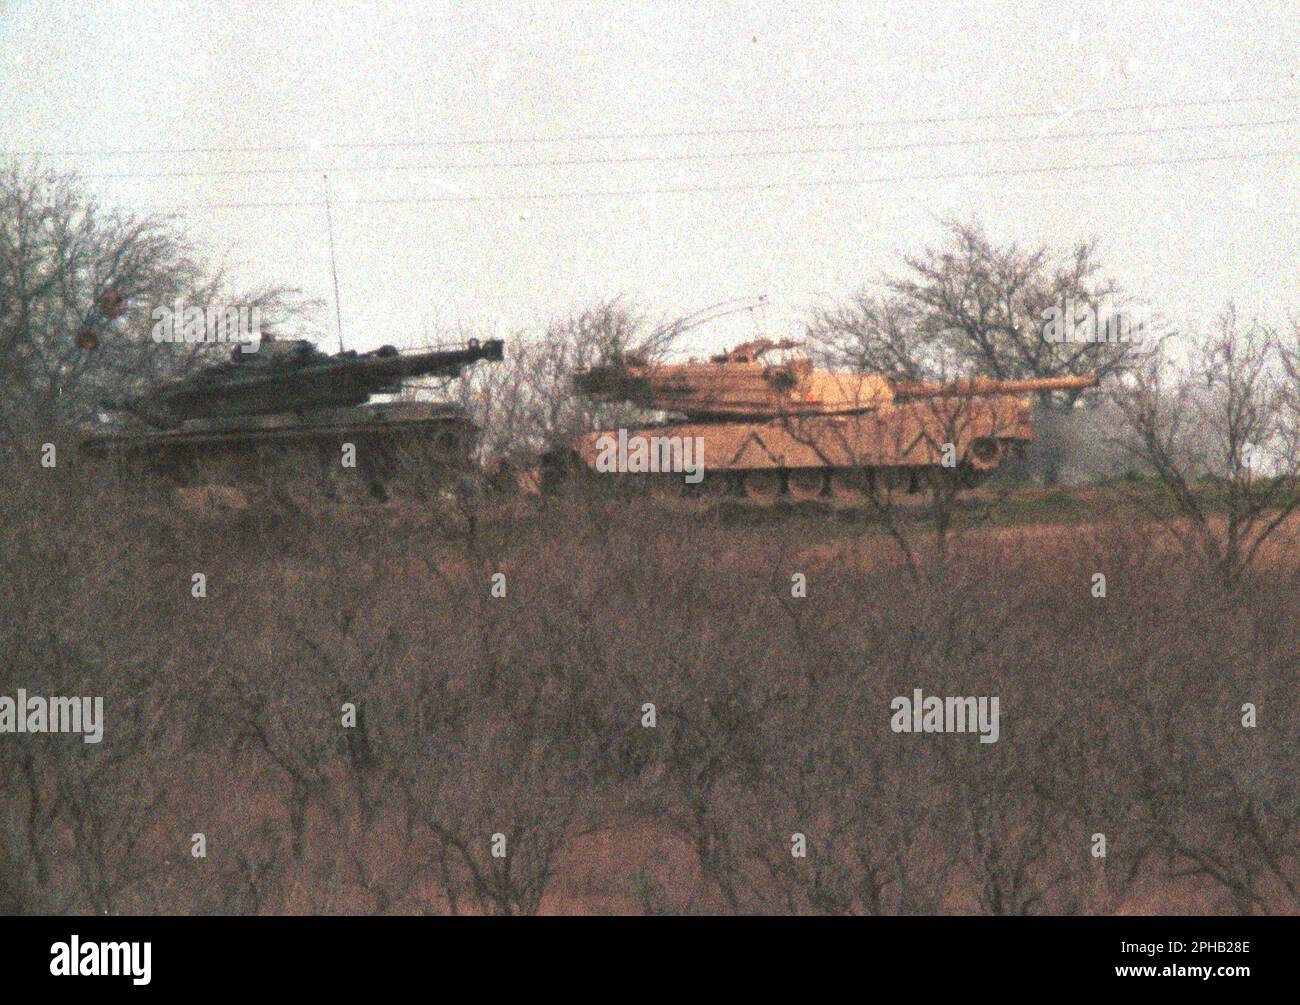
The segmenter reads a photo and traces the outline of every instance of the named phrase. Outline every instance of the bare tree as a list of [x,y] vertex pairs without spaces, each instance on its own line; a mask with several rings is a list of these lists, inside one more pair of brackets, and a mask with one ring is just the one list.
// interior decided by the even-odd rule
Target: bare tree
[[[831,362],[902,379],[933,379],[943,374],[961,373],[1005,379],[1071,376],[1094,372],[1100,380],[1126,371],[1141,357],[1155,333],[1144,329],[1128,330],[1136,306],[1111,280],[1101,279],[1096,242],[1081,242],[1066,254],[1044,247],[1029,249],[994,244],[978,223],[948,220],[946,245],[906,258],[907,274],[885,277],[882,293],[860,290],[849,303],[815,310],[805,327],[809,338]],[[1074,341],[1063,328],[1061,340],[1045,337],[1054,311],[1086,313],[1105,330],[1108,321],[1126,323],[1114,339]],[[1041,392],[1041,405],[1068,413],[1083,391]],[[1051,484],[1058,479],[1061,457],[1051,452],[1045,456],[1043,479]]]
[[612,407],[593,403],[574,393],[569,379],[575,372],[628,356],[657,358],[668,348],[674,336],[674,324],[651,326],[645,317],[615,298],[551,322],[538,337],[522,333],[512,340],[506,361],[494,367],[481,367],[459,386],[461,396],[484,430],[484,451],[501,458],[534,453],[562,442],[606,419]]
[[289,288],[272,286],[236,291],[223,268],[209,264],[196,246],[169,219],[104,209],[75,175],[12,167],[0,171],[0,389],[4,391],[0,419],[13,440],[22,422],[81,421],[98,410],[101,398],[117,396],[160,378],[183,372],[207,359],[214,347],[198,343],[157,345],[150,337],[155,309],[182,299],[191,306],[259,307],[264,328],[271,330],[304,322],[314,305]]
[[1277,329],[1255,322],[1244,326],[1230,304],[1210,336],[1192,346],[1188,360],[1180,367],[1163,354],[1152,355],[1114,395],[1129,427],[1122,441],[1131,454],[1152,471],[1174,506],[1173,520],[1139,496],[1134,496],[1192,553],[1198,554],[1211,566],[1224,586],[1236,585],[1255,562],[1263,545],[1284,525],[1300,504],[1300,400],[1295,381],[1300,372],[1299,339],[1285,340]]

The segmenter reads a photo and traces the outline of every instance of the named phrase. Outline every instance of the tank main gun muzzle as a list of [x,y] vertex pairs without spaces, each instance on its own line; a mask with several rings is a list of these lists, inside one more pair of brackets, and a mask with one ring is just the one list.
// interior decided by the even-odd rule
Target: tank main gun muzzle
[[894,390],[896,398],[956,397],[1028,394],[1061,390],[1082,390],[1095,386],[1098,382],[1095,374],[1009,380],[981,377],[961,378],[947,382],[895,381]]

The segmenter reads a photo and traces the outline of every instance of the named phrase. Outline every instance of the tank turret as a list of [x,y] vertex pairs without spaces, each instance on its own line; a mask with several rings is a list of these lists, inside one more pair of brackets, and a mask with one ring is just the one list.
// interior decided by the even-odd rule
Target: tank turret
[[767,364],[761,359],[769,351],[794,348],[798,343],[761,340],[744,344],[705,363],[669,364],[652,366],[633,360],[592,368],[574,376],[575,388],[595,401],[628,401],[650,409],[679,413],[699,421],[771,418],[781,416],[843,414],[871,410],[897,400],[1035,393],[1091,387],[1097,382],[1092,375],[1005,381],[988,378],[964,378],[945,383],[898,382],[881,375],[815,369],[811,360],[796,358],[780,364]]
[[389,345],[364,354],[353,351],[327,355],[305,340],[278,340],[264,336],[256,354],[234,349],[230,361],[212,365],[121,402],[104,402],[107,411],[125,411],[158,428],[173,428],[190,419],[227,418],[284,413],[298,414],[315,409],[362,405],[375,394],[396,393],[407,378],[431,375],[454,377],[466,366],[479,360],[502,360],[503,346],[501,340],[471,341],[461,349],[402,352]]

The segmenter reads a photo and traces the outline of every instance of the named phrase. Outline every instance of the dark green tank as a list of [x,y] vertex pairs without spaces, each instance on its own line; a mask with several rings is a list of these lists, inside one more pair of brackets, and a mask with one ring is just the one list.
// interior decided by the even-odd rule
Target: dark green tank
[[335,483],[352,469],[343,458],[352,459],[361,481],[374,497],[386,498],[388,481],[414,456],[434,474],[467,466],[478,430],[463,410],[453,404],[421,401],[370,403],[372,395],[398,393],[407,379],[425,376],[453,378],[474,362],[502,360],[502,341],[470,342],[461,348],[406,352],[388,346],[369,352],[322,353],[309,342],[264,337],[255,354],[235,348],[229,361],[211,365],[124,400],[104,403],[105,410],[122,417],[87,435],[79,446],[86,457],[115,464],[129,480],[161,477],[182,486],[212,483],[258,484],[313,473]]

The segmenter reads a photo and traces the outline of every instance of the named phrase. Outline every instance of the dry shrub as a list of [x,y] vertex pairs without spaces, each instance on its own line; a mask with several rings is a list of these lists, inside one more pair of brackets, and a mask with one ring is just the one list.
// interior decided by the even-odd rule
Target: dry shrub
[[[1234,591],[1192,574],[1124,521],[1050,533],[969,535],[920,581],[905,575],[887,541],[868,528],[789,517],[750,527],[726,524],[708,507],[621,500],[564,501],[522,509],[483,504],[474,525],[406,518],[398,505],[307,508],[292,519],[251,510],[198,517],[160,496],[150,501],[99,488],[73,465],[46,472],[29,457],[0,492],[1,693],[103,695],[107,727],[101,745],[60,736],[0,736],[0,891],[7,909],[24,912],[464,912],[610,911],[847,913],[1201,911],[1295,912],[1298,848],[1295,570],[1287,565]],[[898,734],[889,729],[891,699],[920,688],[928,695],[999,696],[1002,735],[990,745],[972,735]],[[792,573],[807,575],[808,597],[791,597]],[[207,598],[191,596],[193,573],[207,575]],[[1107,575],[1107,597],[1092,596],[1092,573]],[[206,835],[207,858],[190,856],[194,833]],[[1244,702],[1256,705],[1258,726],[1241,727]],[[1093,834],[1106,835],[1107,858],[1092,857]],[[808,857],[791,856],[793,834],[805,835]],[[506,857],[492,856],[494,834],[505,836]],[[493,574],[505,574],[505,596],[493,596]]]

